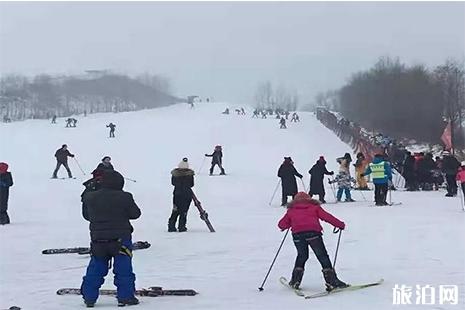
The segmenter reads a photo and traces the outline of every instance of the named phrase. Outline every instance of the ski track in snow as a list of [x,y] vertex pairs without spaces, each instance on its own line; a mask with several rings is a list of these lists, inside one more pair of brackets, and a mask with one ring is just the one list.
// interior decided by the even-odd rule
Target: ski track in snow
[[[193,297],[140,298],[141,303],[136,309],[302,309],[392,309],[402,307],[392,305],[392,289],[395,284],[437,286],[444,284],[459,285],[459,304],[465,303],[465,212],[461,211],[460,198],[444,198],[444,192],[393,192],[392,200],[404,202],[401,206],[370,208],[357,190],[352,195],[358,202],[350,204],[331,204],[323,207],[348,224],[343,234],[337,264],[338,274],[342,280],[356,284],[385,278],[384,285],[359,291],[345,293],[310,301],[298,297],[278,282],[280,275],[290,277],[296,253],[289,235],[262,293],[258,289],[283,236],[276,226],[285,209],[277,207],[281,196],[279,190],[271,207],[267,204],[278,181],[276,174],[284,156],[291,155],[308,188],[308,170],[321,154],[326,157],[328,170],[338,170],[335,158],[352,151],[309,113],[300,113],[301,123],[288,123],[288,130],[280,130],[277,119],[251,119],[251,108],[247,116],[221,115],[227,104],[198,104],[193,110],[184,105],[135,112],[95,114],[80,118],[77,128],[64,128],[63,118],[55,126],[44,120],[32,120],[0,125],[0,160],[8,162],[16,184],[11,188],[9,210],[12,224],[0,228],[1,253],[0,258],[0,309],[16,305],[26,309],[84,309],[81,298],[77,296],[56,296],[56,290],[63,287],[79,287],[89,258],[75,254],[57,255],[42,255],[41,250],[46,248],[84,246],[89,242],[88,224],[81,216],[80,195],[83,189],[82,183],[105,155],[111,155],[114,167],[126,177],[136,179],[137,183],[126,181],[125,190],[132,192],[142,211],[142,217],[134,222],[133,241],[144,240],[151,242],[151,248],[133,253],[137,287],[194,288],[201,294]],[[212,178],[208,176],[210,158],[206,159],[201,173],[196,176],[194,190],[208,213],[217,233],[210,233],[193,205],[188,214],[188,233],[167,233],[167,220],[171,211],[172,187],[170,183],[170,172],[185,155],[197,173],[206,153],[211,153],[215,144],[223,144],[224,166],[229,176]],[[50,180],[55,164],[54,153],[65,142],[88,175],[83,175],[72,158],[69,162],[76,180]],[[302,284],[303,289],[317,292],[323,289],[322,269],[311,252]],[[324,223],[326,245],[332,261],[337,240],[330,225]],[[405,309],[458,309],[462,306],[439,305],[433,306],[410,305]],[[116,308],[116,301],[110,297],[101,297],[96,308]],[[118,125],[115,139],[108,139],[108,129],[104,126],[111,121]],[[111,271],[102,288],[113,288]],[[330,186],[325,183],[328,201],[333,200]],[[370,202],[374,192],[362,192]],[[63,167],[59,175],[67,175]]]

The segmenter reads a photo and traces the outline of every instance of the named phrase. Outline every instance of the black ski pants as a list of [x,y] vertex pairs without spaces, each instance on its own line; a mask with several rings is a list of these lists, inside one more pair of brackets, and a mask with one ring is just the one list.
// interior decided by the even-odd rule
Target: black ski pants
[[309,257],[309,246],[310,246],[317,258],[323,269],[332,268],[332,265],[328,255],[320,232],[308,231],[309,232],[304,232],[293,234],[293,241],[295,246],[297,250],[297,256],[294,268],[301,268],[305,269],[305,264]]
[[375,203],[377,204],[381,204],[386,203],[386,198],[388,189],[388,185],[387,183],[385,184],[374,184],[375,186]]
[[192,201],[192,196],[183,194],[184,195],[179,195],[173,194],[173,209],[170,217],[168,221],[169,227],[174,229],[177,221],[179,217],[178,229],[182,229],[186,228],[187,219],[187,215],[190,205]]
[[456,195],[458,187],[456,183],[456,175],[454,175],[446,174],[447,189],[447,193],[449,194]]
[[53,177],[56,178],[57,176],[58,170],[60,169],[61,165],[63,165],[67,171],[69,177],[72,178],[72,174],[67,162],[59,162],[57,161],[56,167],[53,173]]
[[1,189],[0,187],[0,224],[9,224],[10,220],[7,212],[8,206],[9,193],[9,189],[7,186],[6,188],[2,187]]

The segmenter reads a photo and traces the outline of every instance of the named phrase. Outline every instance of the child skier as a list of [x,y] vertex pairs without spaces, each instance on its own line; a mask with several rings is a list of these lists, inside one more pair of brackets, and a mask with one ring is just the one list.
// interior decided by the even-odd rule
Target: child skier
[[297,256],[289,285],[298,290],[304,273],[305,264],[309,256],[309,244],[315,254],[323,269],[322,270],[328,292],[337,288],[343,288],[349,285],[339,280],[333,268],[325,247],[322,237],[322,227],[319,220],[322,220],[342,230],[345,229],[345,223],[341,221],[325,211],[317,200],[311,199],[309,195],[304,192],[298,192],[294,199],[289,205],[287,212],[279,222],[278,227],[282,230],[291,229],[294,243],[297,250]]
[[343,192],[345,192],[346,202],[352,202],[356,201],[352,199],[350,191],[351,187],[351,182],[355,183],[356,182],[354,178],[349,175],[346,171],[341,170],[334,180],[330,180],[328,184],[336,183],[337,181],[338,185],[337,198],[337,202],[340,202],[342,197]]
[[220,145],[216,145],[212,154],[205,154],[206,157],[212,157],[211,166],[209,172],[210,176],[213,175],[214,168],[217,164],[220,169],[220,175],[225,175],[225,173],[224,169],[222,165],[222,156],[223,158],[222,150],[222,146]]

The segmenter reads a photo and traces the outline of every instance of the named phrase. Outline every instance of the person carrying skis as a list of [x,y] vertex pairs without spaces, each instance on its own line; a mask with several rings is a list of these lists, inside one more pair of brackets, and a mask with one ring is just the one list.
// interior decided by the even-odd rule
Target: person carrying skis
[[442,168],[444,173],[445,173],[447,185],[447,192],[446,197],[453,197],[457,195],[457,190],[456,177],[457,171],[460,166],[460,164],[456,158],[448,151],[443,151],[442,153],[443,157]]
[[356,201],[352,199],[350,191],[351,187],[351,182],[355,184],[356,180],[350,176],[347,172],[343,171],[340,171],[337,176],[333,180],[328,182],[329,184],[336,183],[336,181],[338,185],[338,189],[336,197],[338,203],[339,202],[340,202],[342,198],[342,194],[345,193],[345,198],[346,196],[345,202],[352,202]]
[[63,144],[61,148],[56,151],[55,155],[57,162],[56,167],[53,173],[52,178],[57,178],[57,173],[61,166],[62,165],[64,166],[68,173],[69,178],[73,177],[67,161],[69,156],[74,158],[75,155],[71,154],[67,148],[67,144]]
[[9,216],[7,212],[8,208],[9,192],[9,188],[13,185],[13,181],[12,176],[10,172],[8,172],[8,164],[0,161],[0,225],[10,224],[10,220]]
[[116,125],[112,123],[109,124],[105,126],[108,128],[110,128],[109,136],[110,138],[113,137],[113,138],[115,137],[114,133],[115,131]]
[[326,250],[322,235],[322,227],[319,220],[322,220],[342,230],[345,230],[345,223],[341,221],[323,209],[318,201],[312,199],[309,195],[304,192],[300,192],[295,195],[294,200],[289,204],[287,212],[279,221],[278,226],[282,231],[290,228],[292,232],[293,240],[295,246],[297,250],[297,256],[289,285],[295,289],[299,289],[303,276],[306,262],[309,257],[309,251],[308,246],[310,246],[321,265],[327,291],[330,291],[336,288],[344,288],[349,286],[340,280],[337,276]]
[[356,173],[356,179],[358,187],[356,188],[359,190],[369,190],[366,179],[365,178],[361,176],[364,172],[366,169],[367,163],[364,154],[360,151],[357,155],[357,159],[355,164],[354,165]]
[[309,194],[311,198],[314,195],[319,195],[319,199],[320,203],[326,203],[325,199],[325,191],[323,182],[324,180],[324,175],[334,175],[333,171],[329,172],[326,167],[326,162],[323,156],[320,156],[318,160],[312,167],[308,172],[310,175],[310,185]]
[[221,170],[220,175],[225,175],[225,171],[222,165],[222,156],[223,158],[222,150],[222,146],[220,145],[216,145],[212,154],[205,154],[206,157],[212,157],[211,166],[210,170],[209,171],[210,176],[213,175],[214,168],[217,164],[220,169]]
[[[183,158],[176,168],[171,171],[171,182],[174,187],[173,196],[173,207],[171,215],[168,221],[168,232],[183,232],[187,231],[186,224],[188,211],[193,198],[192,188],[194,185],[194,171],[189,168],[188,158]],[[179,217],[178,230],[176,230],[176,223]]]
[[384,160],[382,154],[376,154],[372,162],[368,166],[365,172],[361,175],[362,177],[367,175],[372,174],[372,179],[375,186],[375,204],[378,206],[384,206],[389,204],[386,201],[388,186],[389,182],[392,182],[392,172],[390,164]]
[[294,197],[298,191],[297,184],[295,177],[296,176],[302,179],[303,177],[296,169],[294,166],[294,162],[292,161],[291,157],[284,157],[284,161],[280,167],[278,171],[278,175],[281,179],[282,193],[282,201],[281,206],[286,206],[288,201],[288,196]]
[[286,126],[286,121],[284,117],[283,116],[280,120],[280,129],[284,129],[288,128]]
[[90,222],[91,258],[81,285],[81,291],[86,307],[94,307],[99,295],[99,288],[104,282],[104,278],[108,272],[109,262],[113,259],[114,282],[117,287],[118,306],[135,305],[139,303],[135,295],[135,276],[132,265],[132,244],[131,235],[133,231],[130,221],[140,217],[141,211],[134,201],[131,193],[123,191],[124,179],[121,174],[113,170],[104,171],[101,184],[102,188],[96,191],[86,193],[83,198],[82,209],[82,214],[85,219]]

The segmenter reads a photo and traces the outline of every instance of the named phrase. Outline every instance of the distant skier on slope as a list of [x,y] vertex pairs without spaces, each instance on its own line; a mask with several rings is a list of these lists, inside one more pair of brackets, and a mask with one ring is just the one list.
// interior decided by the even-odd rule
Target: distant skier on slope
[[68,165],[68,157],[73,157],[74,159],[74,155],[70,153],[68,149],[66,144],[63,144],[61,148],[56,151],[55,155],[57,162],[56,167],[53,173],[52,178],[57,178],[57,173],[61,166],[62,165],[64,166],[68,173],[69,178],[73,177],[70,169]]
[[116,171],[110,170],[103,173],[102,184],[102,189],[85,194],[83,198],[82,211],[83,218],[90,222],[91,252],[91,258],[81,286],[81,291],[86,307],[93,307],[99,295],[99,288],[104,282],[104,277],[108,274],[109,264],[113,258],[113,272],[115,276],[114,282],[117,287],[118,306],[135,305],[140,303],[135,296],[135,276],[132,265],[132,245],[131,235],[133,231],[130,221],[140,217],[141,212],[130,193],[123,191],[124,179],[122,175]]
[[323,156],[320,156],[318,160],[308,172],[311,176],[310,181],[310,185],[309,194],[311,198],[314,195],[319,195],[319,199],[320,203],[326,203],[325,199],[324,179],[324,175],[334,175],[333,171],[329,172],[326,167],[326,162]]
[[222,146],[220,145],[216,145],[212,154],[205,154],[206,157],[212,157],[211,166],[210,171],[209,169],[210,176],[213,175],[214,168],[217,164],[220,169],[221,170],[220,175],[225,175],[225,171],[222,165],[222,159],[223,155],[222,150]]
[[322,270],[328,292],[336,288],[344,288],[349,285],[339,280],[328,256],[322,236],[322,227],[319,220],[327,222],[341,230],[345,229],[345,223],[341,221],[324,210],[320,205],[318,201],[314,200],[307,194],[303,192],[299,192],[295,196],[294,200],[289,204],[287,212],[279,222],[278,226],[282,231],[291,228],[294,244],[297,250],[297,256],[289,285],[294,288],[298,289],[302,281],[306,262],[309,257],[309,251],[308,246],[310,246],[317,258],[323,269]]
[[302,179],[303,177],[296,169],[293,162],[291,157],[284,157],[284,161],[281,165],[278,171],[278,177],[281,178],[282,194],[282,201],[281,206],[287,205],[288,196],[294,197],[298,191],[297,184],[295,177],[296,176]]
[[376,154],[372,162],[368,166],[365,172],[361,175],[362,177],[367,175],[372,174],[372,179],[375,186],[375,204],[378,206],[384,206],[389,204],[386,201],[388,186],[389,182],[392,182],[392,172],[390,164],[384,160],[382,154]]
[[280,122],[280,129],[284,129],[288,128],[286,126],[286,121],[284,117],[281,118],[279,124]]
[[8,172],[8,164],[0,161],[0,225],[10,224],[10,220],[9,216],[7,212],[8,208],[9,193],[9,189],[13,184],[13,179],[11,173],[12,172]]
[[[186,225],[187,219],[187,214],[193,197],[191,188],[194,186],[194,171],[189,168],[188,158],[183,158],[176,168],[171,171],[171,183],[174,187],[173,196],[173,207],[171,215],[168,221],[168,232],[183,232],[187,231]],[[178,230],[176,230],[176,223],[179,217]]]
[[111,122],[107,125],[105,126],[108,128],[110,128],[109,137],[112,138],[112,137],[114,138],[115,137],[114,133],[115,131],[116,125]]

